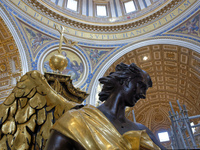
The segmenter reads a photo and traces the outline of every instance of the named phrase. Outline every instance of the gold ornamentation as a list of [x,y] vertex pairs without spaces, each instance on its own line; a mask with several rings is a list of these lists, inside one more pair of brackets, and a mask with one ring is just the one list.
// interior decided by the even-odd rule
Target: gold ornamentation
[[63,26],[61,26],[61,31],[59,30],[58,25],[55,25],[55,29],[59,32],[61,36],[60,38],[59,49],[60,54],[61,52],[62,41],[64,41],[66,45],[72,47],[78,44],[78,42],[73,41],[64,37],[63,34],[65,34],[63,33],[68,34],[65,30],[65,27]]
[[60,94],[65,98],[70,101],[77,102],[77,103],[81,103],[86,99],[89,94],[85,93],[86,92],[81,91],[77,88],[74,87],[72,83],[72,81],[70,77],[70,76],[61,75],[57,74],[49,73],[45,73],[45,75],[44,75],[48,82],[54,90]]
[[183,2],[183,0],[173,0],[161,9],[150,15],[134,22],[121,24],[119,25],[113,24],[109,24],[109,26],[105,25],[104,27],[103,23],[101,26],[97,25],[87,24],[83,22],[80,21],[82,20],[79,20],[80,22],[73,20],[68,17],[62,16],[64,15],[59,14],[53,10],[50,9],[40,2],[36,0],[25,0],[27,4],[31,5],[32,7],[49,17],[49,16],[52,17],[53,20],[57,20],[72,27],[77,28],[78,28],[90,31],[99,32],[105,31],[106,32],[113,32],[127,30],[127,29],[130,30],[135,28],[136,27],[145,25],[170,12],[179,2]]
[[111,150],[118,149],[128,150],[135,149],[143,149],[147,150],[156,149],[160,149],[157,145],[153,143],[153,142],[148,135],[145,130],[133,131],[129,131],[121,135],[114,126],[107,118],[102,112],[95,107],[90,105],[87,105],[82,108],[77,110],[72,110],[67,112],[54,124],[53,129],[58,131],[64,135],[72,139],[80,144],[86,149],[89,150],[98,150],[113,149]]
[[62,71],[67,67],[68,63],[68,62],[65,56],[64,56],[60,54],[55,54],[50,58],[49,63],[49,64],[52,70],[56,71],[57,70]]
[[0,124],[1,128],[0,133],[0,148],[9,149],[15,149],[19,150],[30,149],[43,149],[50,134],[50,128],[61,115],[65,112],[78,105],[76,103],[68,101],[60,95],[56,93],[48,83],[44,77],[37,71],[32,71],[25,74],[20,80],[15,87],[12,92],[4,102],[4,103],[0,105],[0,118],[1,122]]
[[6,65],[5,64],[1,64],[0,66],[0,70],[1,72],[5,72],[6,70]]
[[[63,26],[61,31],[60,31],[57,29],[59,31],[60,35],[60,39],[59,48],[58,50],[59,54],[55,54],[50,58],[49,63],[50,66],[52,70],[56,71],[59,70],[57,71],[62,71],[67,67],[68,63],[68,62],[65,56],[61,55],[61,50],[62,46],[63,38],[64,27]],[[55,28],[56,30],[56,25]]]

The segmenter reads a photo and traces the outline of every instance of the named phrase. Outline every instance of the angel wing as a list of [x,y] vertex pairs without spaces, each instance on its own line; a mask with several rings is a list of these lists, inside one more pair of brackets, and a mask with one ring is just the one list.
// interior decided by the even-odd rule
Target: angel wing
[[61,115],[66,111],[74,107],[78,107],[78,104],[73,102],[68,101],[63,97],[55,92],[47,82],[44,76],[37,71],[31,71],[22,76],[20,80],[15,87],[12,92],[0,107],[0,149],[2,148],[6,150],[12,150],[39,149],[37,150],[43,149],[50,134],[50,128]]

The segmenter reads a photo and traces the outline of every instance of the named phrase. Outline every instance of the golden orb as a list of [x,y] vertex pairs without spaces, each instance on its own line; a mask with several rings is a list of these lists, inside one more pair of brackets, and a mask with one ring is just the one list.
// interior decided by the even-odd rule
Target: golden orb
[[55,54],[50,58],[49,63],[49,64],[52,70],[57,71],[57,70],[62,71],[67,67],[68,63],[68,62],[65,56],[64,56],[60,54]]

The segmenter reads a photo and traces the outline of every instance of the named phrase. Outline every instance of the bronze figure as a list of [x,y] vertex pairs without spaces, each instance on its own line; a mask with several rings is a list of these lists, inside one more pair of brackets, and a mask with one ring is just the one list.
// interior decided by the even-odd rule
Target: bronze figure
[[49,140],[46,146],[46,150],[73,149],[141,149],[165,149],[148,128],[143,125],[138,123],[134,123],[125,118],[125,110],[126,106],[134,106],[137,101],[141,98],[145,98],[147,89],[152,86],[152,82],[150,76],[146,72],[142,70],[134,64],[128,65],[122,63],[116,66],[116,71],[109,74],[109,76],[99,79],[100,83],[104,84],[103,88],[99,95],[101,101],[105,101],[103,104],[96,108],[92,106],[88,105],[76,110],[74,109],[67,112],[54,124]]
[[31,71],[22,76],[20,80],[9,96],[0,107],[0,147],[6,150],[13,149],[21,150],[28,149],[44,149],[48,150],[73,149],[81,150],[82,149],[92,150],[103,149],[121,149],[125,150],[136,149],[165,149],[156,139],[150,130],[142,124],[132,122],[125,118],[125,110],[126,106],[134,106],[137,101],[141,98],[145,98],[147,89],[152,86],[151,78],[147,73],[139,68],[135,64],[127,65],[123,64],[116,65],[116,71],[110,74],[109,76],[99,79],[100,83],[104,84],[102,91],[99,95],[101,101],[105,102],[97,108],[93,106],[89,105],[84,106],[79,104],[87,95],[87,94],[72,87],[72,83],[69,77],[62,76],[54,74],[48,74],[46,78],[37,71]]

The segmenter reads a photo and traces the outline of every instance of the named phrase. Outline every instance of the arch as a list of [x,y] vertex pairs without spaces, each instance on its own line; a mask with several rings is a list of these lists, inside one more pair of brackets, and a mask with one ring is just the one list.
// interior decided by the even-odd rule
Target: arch
[[98,85],[98,79],[102,77],[110,66],[118,59],[125,54],[135,49],[145,46],[157,44],[167,44],[176,45],[188,48],[193,50],[199,53],[200,53],[200,46],[194,44],[187,41],[185,41],[177,39],[168,39],[165,38],[161,39],[146,39],[142,41],[132,43],[127,47],[123,50],[122,50],[113,56],[109,59],[108,60],[105,64],[98,68],[101,68],[94,77],[93,82],[93,83],[89,89],[90,96],[88,97],[87,102],[88,103],[92,105],[95,105],[95,101],[96,89]]
[[11,20],[8,16],[6,12],[0,7],[0,10],[1,16],[7,26],[11,33],[14,39],[19,51],[20,56],[22,61],[21,60],[22,70],[22,74],[24,74],[29,71],[27,58],[26,55],[25,50],[21,41],[21,39],[18,34],[14,26],[11,21]]
[[[64,45],[62,46],[62,50],[66,50],[70,51],[74,53],[82,60],[84,68],[84,71],[83,76],[81,80],[74,84],[75,87],[80,87],[85,83],[89,73],[90,73],[89,69],[88,65],[89,63],[83,53],[82,53],[77,49],[74,47],[72,47]],[[37,68],[43,75],[44,73],[43,68],[43,64],[46,57],[48,55],[52,52],[57,50],[58,48],[58,43],[54,41],[49,43],[48,42],[47,48],[43,51],[41,53],[38,57]]]

